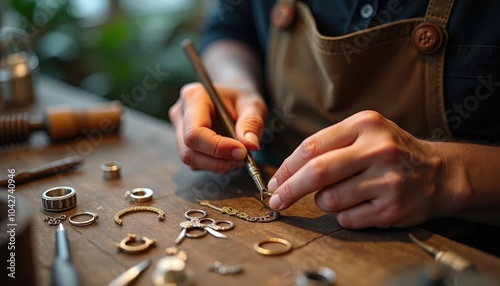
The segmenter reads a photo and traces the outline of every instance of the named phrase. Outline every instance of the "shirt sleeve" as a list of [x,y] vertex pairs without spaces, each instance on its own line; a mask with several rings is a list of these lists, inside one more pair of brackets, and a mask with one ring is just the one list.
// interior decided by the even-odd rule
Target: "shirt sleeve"
[[254,50],[259,55],[263,54],[259,44],[253,12],[253,5],[251,5],[251,0],[219,0],[217,1],[212,1],[206,6],[205,17],[201,30],[200,49],[202,51],[212,43],[218,40],[225,39],[237,40]]

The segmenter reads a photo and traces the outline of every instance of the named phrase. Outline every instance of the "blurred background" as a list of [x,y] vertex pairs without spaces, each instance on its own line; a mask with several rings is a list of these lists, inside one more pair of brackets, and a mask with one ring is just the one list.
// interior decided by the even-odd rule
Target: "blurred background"
[[167,110],[177,98],[179,90],[185,83],[195,80],[195,75],[180,46],[180,42],[186,38],[191,38],[196,42],[199,29],[206,9],[220,9],[218,1],[206,0],[23,0],[1,0],[1,20],[4,26],[21,28],[29,34],[32,47],[39,59],[39,69],[41,74],[50,76],[89,91],[99,96],[112,100],[116,99],[122,101],[126,106],[143,111],[161,119],[168,120]]

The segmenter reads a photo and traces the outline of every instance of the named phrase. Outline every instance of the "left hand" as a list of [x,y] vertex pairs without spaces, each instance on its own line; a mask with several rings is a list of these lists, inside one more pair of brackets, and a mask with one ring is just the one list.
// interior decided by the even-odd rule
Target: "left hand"
[[435,150],[433,142],[420,140],[414,137],[375,111],[362,111],[339,123],[324,129],[309,137],[284,161],[268,184],[269,190],[274,193],[269,202],[273,209],[284,210],[304,196],[316,191],[315,202],[320,209],[336,213],[337,220],[345,228],[385,227],[406,227],[421,223],[443,211],[443,206],[448,204],[453,194],[444,194],[443,185],[446,168]]

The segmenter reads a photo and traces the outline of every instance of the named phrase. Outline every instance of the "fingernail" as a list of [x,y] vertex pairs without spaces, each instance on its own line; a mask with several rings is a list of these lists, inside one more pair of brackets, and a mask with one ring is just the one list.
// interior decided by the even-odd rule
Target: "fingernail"
[[274,193],[271,197],[269,201],[269,207],[276,210],[280,210],[281,202],[281,201],[278,194],[276,193]]
[[274,192],[277,188],[278,186],[276,178],[272,178],[268,183],[268,191],[270,192]]
[[238,160],[242,160],[244,159],[246,155],[246,151],[240,148],[236,148],[238,149],[234,149],[231,153],[231,155],[234,159]]
[[244,134],[245,139],[246,139],[253,144],[258,148],[260,144],[259,145],[259,140],[257,135],[255,133],[251,132],[248,132]]

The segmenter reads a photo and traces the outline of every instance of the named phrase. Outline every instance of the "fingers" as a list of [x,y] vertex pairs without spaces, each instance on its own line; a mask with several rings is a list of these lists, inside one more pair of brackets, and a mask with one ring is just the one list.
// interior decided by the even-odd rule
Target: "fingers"
[[[314,158],[309,161],[301,168],[291,176],[276,189],[269,202],[270,207],[277,210],[282,210],[287,208],[304,196],[334,182],[339,182],[345,180],[362,171],[368,167],[367,162],[363,160],[359,160],[354,148],[343,148],[331,151]],[[284,173],[288,172],[287,165],[286,161],[282,167]],[[272,187],[273,182],[269,183],[271,189]]]
[[[212,128],[215,111],[211,100],[202,86],[197,84],[189,84],[183,87],[179,101],[173,105],[169,112],[170,119],[175,129],[177,138],[177,147],[182,161],[194,169],[202,169],[211,170],[219,172],[226,172],[245,164],[242,160],[246,157],[248,145],[253,146],[256,150],[259,146],[247,140],[243,143],[237,140],[217,134]],[[255,104],[241,104],[249,108],[240,108],[246,117],[239,117],[235,105],[239,96],[236,90],[219,87],[217,89],[224,95],[229,114],[234,118],[239,118],[238,121],[241,122],[239,128],[245,128],[253,132],[259,133],[258,127],[263,129],[263,119],[261,128],[260,126],[257,119],[252,119],[252,112],[259,114],[263,114],[265,109]],[[244,129],[240,130],[236,129],[241,133],[248,133]],[[259,139],[252,138],[253,141],[258,141]],[[251,122],[258,122],[252,125]]]
[[402,213],[397,211],[397,192],[387,193],[391,186],[390,178],[379,175],[385,173],[385,170],[379,170],[369,169],[354,177],[324,188],[318,191],[315,196],[315,202],[320,209],[330,212],[336,212],[338,222],[345,228],[355,229],[375,226],[380,227],[389,227],[394,225],[397,220],[401,219]]
[[237,108],[239,116],[235,126],[238,138],[249,150],[258,150],[260,145],[260,140],[264,127],[264,119],[266,116],[267,110],[265,104],[259,96],[249,96],[238,101]]
[[353,148],[347,148],[355,141],[358,136],[357,131],[348,124],[343,124],[339,124],[326,128],[307,138],[283,163],[269,182],[268,189],[274,193],[269,202],[272,209],[283,210],[308,193],[318,190],[324,186],[344,179],[364,169],[366,166],[353,162],[358,155],[353,152]]

